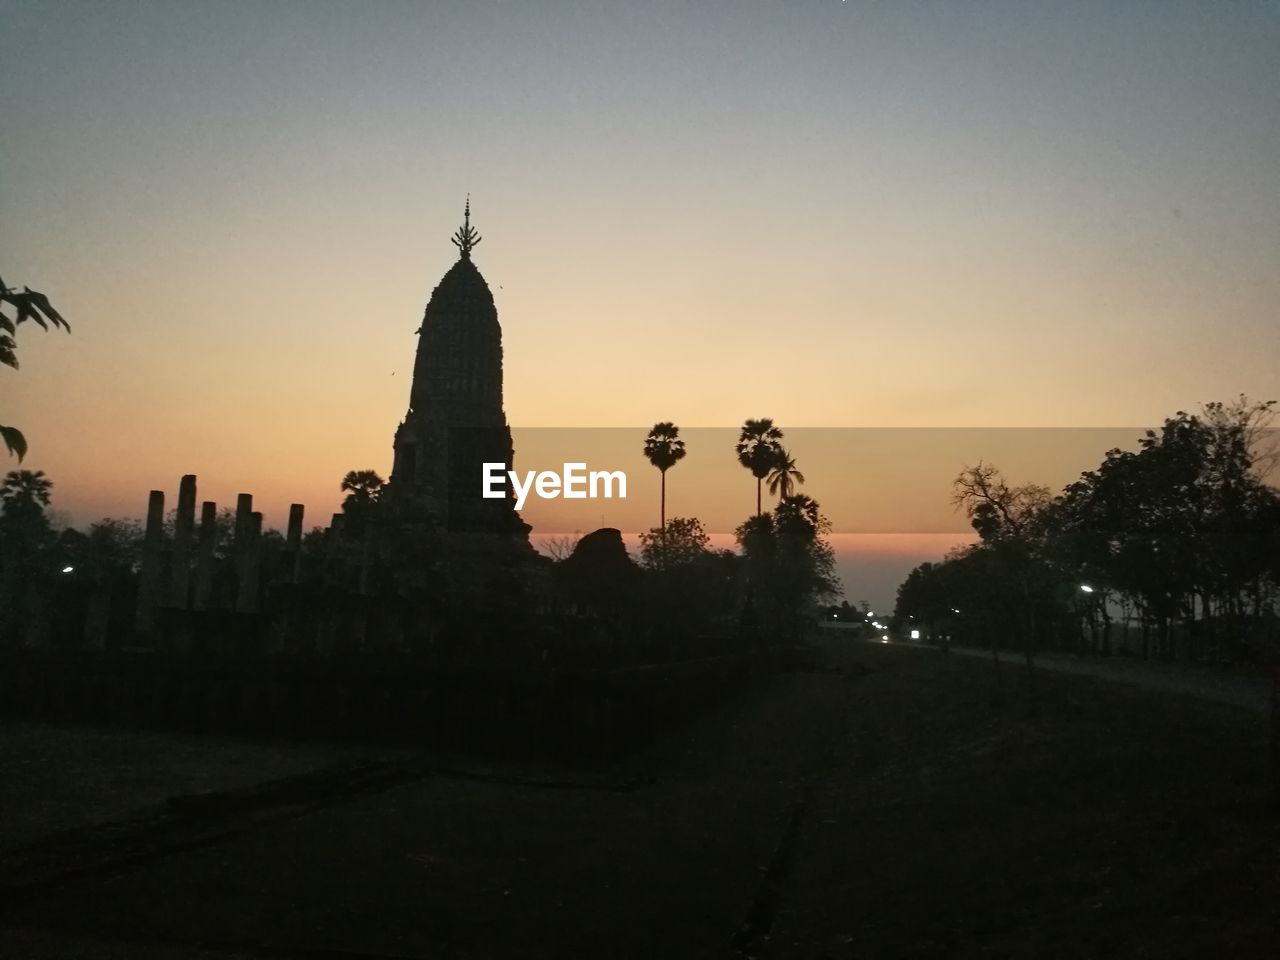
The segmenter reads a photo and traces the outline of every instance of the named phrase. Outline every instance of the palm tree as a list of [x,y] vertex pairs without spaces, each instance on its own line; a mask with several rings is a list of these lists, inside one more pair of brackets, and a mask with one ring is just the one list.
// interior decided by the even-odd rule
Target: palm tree
[[774,468],[783,451],[779,442],[783,436],[782,431],[775,427],[772,420],[766,418],[757,420],[749,419],[743,424],[736,450],[740,464],[751,471],[757,482],[757,516],[762,514],[762,485],[764,480]]
[[0,504],[6,517],[24,513],[43,513],[43,509],[50,504],[52,483],[42,471],[24,470],[9,471],[0,487]]
[[774,512],[775,527],[780,533],[796,535],[805,540],[810,540],[824,529],[825,523],[821,517],[819,504],[812,498],[804,494],[799,494],[782,499]]
[[796,462],[787,450],[782,450],[769,475],[769,488],[771,495],[778,495],[780,503],[790,497],[795,491],[796,484],[805,484],[805,477],[796,467]]
[[340,489],[348,493],[343,504],[344,512],[353,507],[357,512],[377,502],[384,483],[383,479],[372,469],[349,471],[342,480]]
[[0,485],[0,528],[7,538],[13,538],[9,546],[21,554],[35,547],[39,540],[49,532],[49,522],[44,510],[50,504],[50,491],[53,484],[42,471],[24,470],[9,471]]
[[660,511],[661,527],[665,531],[665,473],[686,455],[684,440],[678,439],[678,427],[672,422],[661,422],[654,425],[645,440],[644,454],[650,463],[660,471],[661,479]]

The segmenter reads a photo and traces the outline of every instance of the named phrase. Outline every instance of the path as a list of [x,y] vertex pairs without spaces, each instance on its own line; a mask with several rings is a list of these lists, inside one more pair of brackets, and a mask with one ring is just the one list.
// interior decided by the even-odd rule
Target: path
[[[1265,714],[1271,710],[1272,680],[1260,670],[1256,672],[1236,669],[1147,661],[1129,657],[1084,658],[1058,653],[1043,653],[1034,657],[1037,669],[1088,676],[1170,693],[1186,694],[1197,698],[1236,705]],[[954,646],[949,649],[953,654],[991,659],[991,650]],[[1025,662],[1020,651],[1001,651],[1001,660],[1014,669]]]

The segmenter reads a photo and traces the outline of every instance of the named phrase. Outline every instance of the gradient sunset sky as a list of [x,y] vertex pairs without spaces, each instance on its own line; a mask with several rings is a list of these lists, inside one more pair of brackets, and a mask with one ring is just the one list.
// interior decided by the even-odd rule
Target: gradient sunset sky
[[[0,114],[0,273],[48,294],[74,327],[71,336],[20,330],[21,372],[0,372],[0,421],[22,427],[32,447],[26,464],[55,480],[54,504],[74,522],[142,513],[149,488],[175,489],[181,473],[199,474],[201,498],[228,503],[243,489],[277,526],[294,500],[319,524],[339,505],[338,479],[351,467],[389,471],[392,433],[406,410],[417,330],[427,296],[457,255],[449,241],[468,191],[483,240],[474,257],[493,290],[504,330],[507,416],[515,427],[636,427],[670,419],[685,427],[727,427],[763,415],[787,427],[1142,427],[1209,400],[1280,395],[1280,3],[843,3],[838,0],[698,3],[69,3],[0,1],[6,52]],[[816,489],[854,489],[858,476],[825,477],[797,451]],[[718,493],[685,489],[684,514]],[[755,494],[743,475],[741,514],[752,512]],[[1030,468],[1013,479],[1059,482]]]

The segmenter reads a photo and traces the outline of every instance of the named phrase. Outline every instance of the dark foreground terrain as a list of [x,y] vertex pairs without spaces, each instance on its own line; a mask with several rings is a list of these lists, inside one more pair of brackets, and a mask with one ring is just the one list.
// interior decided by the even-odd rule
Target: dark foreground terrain
[[1074,676],[1006,672],[1007,703],[993,708],[991,664],[928,650],[843,641],[829,645],[816,669],[773,677],[615,769],[588,772],[514,767],[352,747],[297,747],[32,726],[0,728],[0,955],[7,958],[462,957],[1275,957],[1280,949],[1280,817],[1266,808],[1266,733],[1256,712]]

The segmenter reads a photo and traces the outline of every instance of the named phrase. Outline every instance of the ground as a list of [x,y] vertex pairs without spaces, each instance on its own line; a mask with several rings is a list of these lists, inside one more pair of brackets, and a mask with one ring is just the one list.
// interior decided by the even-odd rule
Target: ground
[[[8,957],[734,957],[1275,957],[1280,882],[1280,818],[1267,803],[1266,730],[1256,711],[1081,677],[1006,668],[1004,704],[993,707],[994,674],[983,659],[839,639],[829,641],[814,669],[771,677],[615,769],[594,772],[507,768],[356,748],[300,747],[24,726],[0,731],[0,891],[0,955]],[[202,807],[166,804],[167,796],[222,790]]]

